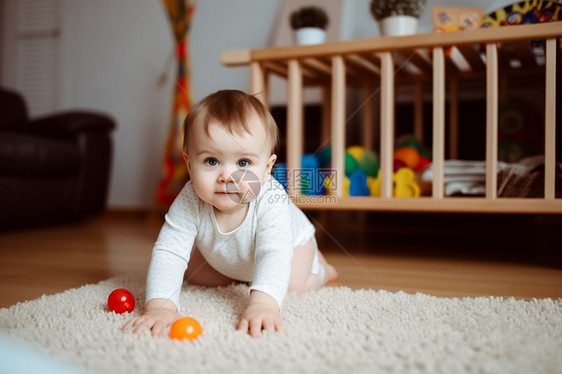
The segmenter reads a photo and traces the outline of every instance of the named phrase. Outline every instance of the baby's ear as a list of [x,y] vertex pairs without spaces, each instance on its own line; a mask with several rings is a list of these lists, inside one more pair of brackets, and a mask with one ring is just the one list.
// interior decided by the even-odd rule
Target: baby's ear
[[272,154],[268,160],[267,165],[267,169],[268,173],[271,173],[271,170],[275,163],[277,158],[276,154]]

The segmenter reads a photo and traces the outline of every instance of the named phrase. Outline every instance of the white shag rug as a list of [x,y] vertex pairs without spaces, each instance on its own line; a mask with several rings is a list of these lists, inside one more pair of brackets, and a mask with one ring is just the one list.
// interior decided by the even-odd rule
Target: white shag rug
[[133,313],[139,313],[144,299],[144,278],[120,277],[0,309],[0,335],[32,344],[79,367],[98,373],[310,373],[562,373],[562,300],[543,299],[527,301],[489,297],[467,298],[441,298],[420,294],[393,293],[370,290],[353,290],[343,287],[329,287],[305,294],[288,293],[281,316],[288,335],[267,334],[255,339],[234,329],[243,310],[248,290],[246,285],[233,285],[221,288],[206,288],[184,285],[181,298],[185,314],[196,318],[203,327],[204,335],[194,342],[171,341],[167,336],[153,338],[147,333],[137,336],[119,331],[130,315],[119,315],[108,311],[106,301],[110,292],[117,288],[127,288],[134,293],[138,303]]

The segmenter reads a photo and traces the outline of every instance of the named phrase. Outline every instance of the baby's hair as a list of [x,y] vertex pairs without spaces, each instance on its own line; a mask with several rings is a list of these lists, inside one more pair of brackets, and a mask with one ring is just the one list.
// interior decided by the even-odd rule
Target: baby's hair
[[271,145],[271,151],[272,155],[278,140],[278,128],[270,112],[261,101],[254,96],[239,90],[220,90],[206,97],[193,106],[184,121],[184,136],[183,147],[185,152],[187,152],[187,146],[189,130],[197,120],[202,121],[203,128],[207,135],[210,136],[209,127],[210,123],[217,123],[224,127],[231,134],[238,133],[236,134],[250,133],[247,121],[252,115],[256,114],[264,126]]

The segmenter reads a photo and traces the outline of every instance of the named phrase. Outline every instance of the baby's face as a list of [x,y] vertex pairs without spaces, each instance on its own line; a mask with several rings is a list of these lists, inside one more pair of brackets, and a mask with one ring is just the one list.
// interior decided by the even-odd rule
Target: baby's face
[[190,130],[186,160],[188,169],[195,191],[201,199],[211,204],[222,213],[227,213],[236,211],[255,198],[263,184],[267,179],[277,156],[270,154],[271,145],[268,140],[264,127],[257,116],[253,116],[247,123],[251,133],[237,134],[232,134],[220,124],[211,122],[209,126],[209,137],[205,132],[201,123],[194,123]]

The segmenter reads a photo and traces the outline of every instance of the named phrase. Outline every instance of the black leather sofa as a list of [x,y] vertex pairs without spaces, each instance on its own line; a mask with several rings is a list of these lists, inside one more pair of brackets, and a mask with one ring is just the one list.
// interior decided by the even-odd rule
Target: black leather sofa
[[112,145],[111,132],[115,127],[114,121],[106,115],[92,112],[63,112],[32,120],[28,118],[25,102],[21,96],[16,92],[0,88],[0,231],[33,226],[76,221],[100,213],[105,209],[112,156]]

